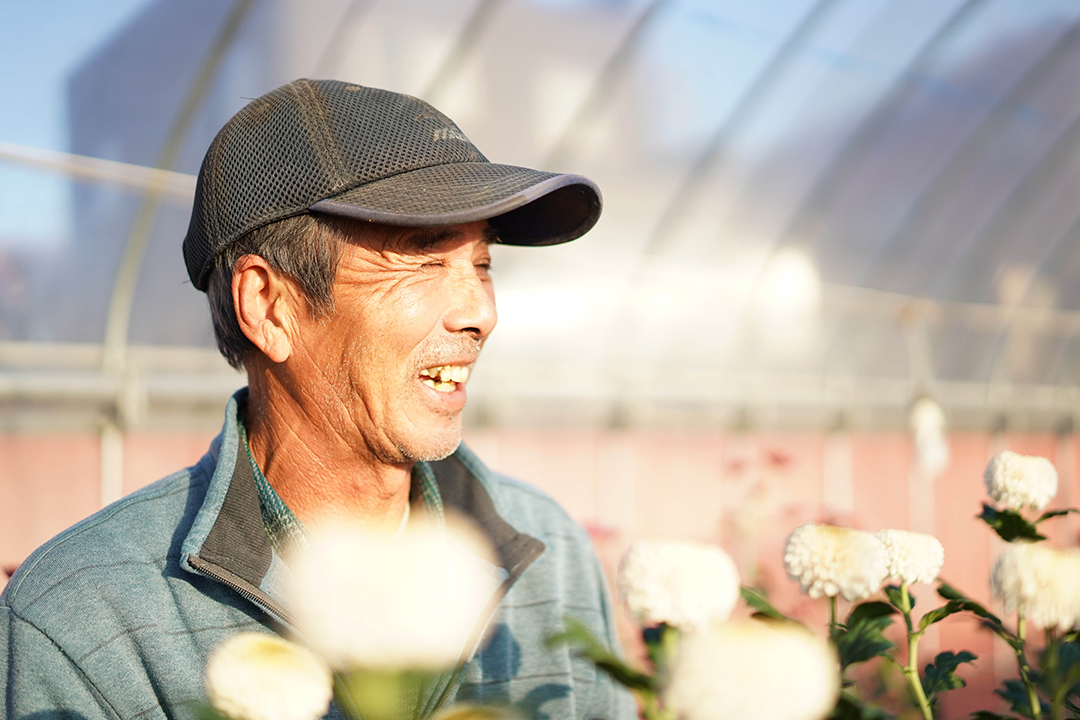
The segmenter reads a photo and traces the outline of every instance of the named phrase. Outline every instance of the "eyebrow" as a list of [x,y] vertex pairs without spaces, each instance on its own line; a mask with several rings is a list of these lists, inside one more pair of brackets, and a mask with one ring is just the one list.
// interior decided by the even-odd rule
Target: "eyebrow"
[[[408,238],[410,243],[414,244],[417,249],[422,252],[430,249],[446,241],[459,238],[464,234],[460,231],[449,228],[420,228]],[[499,243],[498,230],[489,226],[483,230],[483,239],[489,243]]]

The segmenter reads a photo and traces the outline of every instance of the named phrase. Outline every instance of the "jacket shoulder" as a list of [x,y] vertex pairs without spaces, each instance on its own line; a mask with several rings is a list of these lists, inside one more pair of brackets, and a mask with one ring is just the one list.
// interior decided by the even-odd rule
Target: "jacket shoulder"
[[556,500],[543,490],[529,483],[495,472],[490,472],[490,481],[507,513],[519,522],[523,522],[529,526],[520,528],[528,532],[546,536],[557,535],[564,536],[575,541],[590,542],[586,531],[563,508]]
[[104,583],[112,585],[123,584],[125,579],[151,572],[160,573],[168,558],[178,546],[185,518],[193,512],[210,478],[201,463],[176,472],[116,501],[63,531],[35,550],[19,567],[0,596],[0,605],[5,605],[18,615],[31,619],[40,599],[66,585],[76,592],[90,590]]

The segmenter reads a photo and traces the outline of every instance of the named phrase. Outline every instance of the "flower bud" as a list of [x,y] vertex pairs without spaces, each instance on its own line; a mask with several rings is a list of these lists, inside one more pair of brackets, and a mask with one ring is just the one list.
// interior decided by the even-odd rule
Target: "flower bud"
[[1056,628],[1064,632],[1080,625],[1080,548],[1055,548],[1043,543],[1016,543],[1009,546],[993,567],[991,577],[991,588],[994,595],[1002,599],[1007,612],[1022,610],[1027,618],[1042,628]]
[[1056,494],[1058,485],[1058,474],[1052,463],[1044,457],[1023,455],[1007,450],[997,454],[989,463],[984,474],[985,483],[990,497],[1004,508],[1019,510],[1025,507],[1041,510],[1051,501]]
[[931,583],[937,578],[944,561],[944,548],[938,539],[931,535],[909,531],[890,529],[879,531],[875,535],[882,543],[886,551],[887,577],[895,578],[905,583]]
[[217,647],[208,659],[205,672],[205,687],[210,704],[220,713],[235,720],[314,720],[323,716],[328,709],[333,692],[331,673],[328,667],[308,649],[279,637],[262,633],[249,632],[235,635]]
[[681,720],[741,720],[751,718],[774,720],[820,720],[828,716],[836,702],[840,686],[839,664],[835,652],[824,640],[795,624],[745,620],[722,623],[702,632],[682,637],[669,684],[663,692],[664,707]]
[[451,667],[460,659],[483,608],[499,584],[488,556],[491,552],[474,529],[457,527],[447,516],[448,528],[412,521],[403,537],[392,537],[353,523],[312,527],[308,545],[289,561],[294,576],[289,595],[299,630],[334,669],[367,668],[437,670]]
[[856,601],[870,596],[879,589],[887,576],[885,547],[872,533],[837,526],[814,524],[807,524],[796,528],[789,537],[784,552],[785,569],[791,579],[800,582],[803,592],[812,597],[843,595],[848,601]]
[[740,588],[738,571],[730,557],[718,546],[690,542],[638,541],[631,546],[625,555],[620,568],[619,585],[623,597],[636,620],[645,627],[664,623],[682,630],[692,630],[728,618],[738,599]]

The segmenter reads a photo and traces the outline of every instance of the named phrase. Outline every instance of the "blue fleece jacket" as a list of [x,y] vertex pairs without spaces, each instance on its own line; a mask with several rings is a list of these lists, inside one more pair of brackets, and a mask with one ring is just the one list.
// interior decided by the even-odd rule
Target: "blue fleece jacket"
[[[15,720],[102,720],[189,717],[203,697],[202,673],[208,653],[228,636],[244,631],[288,634],[290,617],[278,590],[283,568],[263,529],[255,484],[246,456],[238,451],[237,415],[245,390],[228,403],[223,430],[201,461],[118,501],[50,540],[23,563],[0,596],[0,717]],[[592,719],[629,720],[637,716],[630,695],[566,650],[547,651],[543,639],[561,628],[564,615],[578,617],[615,648],[617,642],[606,585],[588,537],[550,498],[534,488],[492,473],[463,446],[448,459],[430,464],[446,506],[470,516],[494,543],[504,574],[503,597],[485,630],[486,644],[469,660],[451,687],[434,688],[424,702],[429,712],[443,700],[511,703],[536,720]]]

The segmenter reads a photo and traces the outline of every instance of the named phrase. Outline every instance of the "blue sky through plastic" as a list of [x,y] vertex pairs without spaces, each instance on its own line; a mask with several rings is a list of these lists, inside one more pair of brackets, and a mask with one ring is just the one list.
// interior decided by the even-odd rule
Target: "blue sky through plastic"
[[[0,111],[0,141],[33,147],[68,151],[67,107],[66,103],[68,74],[88,55],[151,0],[97,0],[90,2],[75,0],[37,0],[30,2],[9,0],[0,4],[0,96],[7,99]],[[15,243],[42,246],[60,244],[70,231],[68,216],[69,182],[58,174],[19,167],[7,162],[0,162],[0,244]]]

